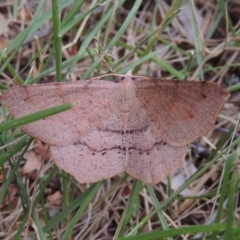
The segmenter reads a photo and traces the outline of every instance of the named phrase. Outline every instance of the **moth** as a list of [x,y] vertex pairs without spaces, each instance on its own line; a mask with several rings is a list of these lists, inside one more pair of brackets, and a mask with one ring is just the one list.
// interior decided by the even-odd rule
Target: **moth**
[[212,128],[221,109],[230,95],[225,88],[215,83],[210,82],[166,80],[141,76],[135,77],[130,72],[122,76],[122,81],[109,81],[101,79],[91,79],[82,81],[58,83],[38,84],[11,88],[0,97],[1,102],[8,108],[10,113],[16,118],[65,103],[73,103],[73,107],[69,110],[20,127],[26,133],[50,145],[51,152],[57,165],[72,175],[81,183],[94,182],[111,177],[122,172],[126,172],[132,176],[146,183],[157,183],[164,177],[182,165],[187,151],[187,145],[206,133]]

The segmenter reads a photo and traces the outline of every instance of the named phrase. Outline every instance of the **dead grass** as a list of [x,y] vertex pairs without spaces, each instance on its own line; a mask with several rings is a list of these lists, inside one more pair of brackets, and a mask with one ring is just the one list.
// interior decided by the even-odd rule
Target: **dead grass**
[[[239,239],[239,200],[239,114],[240,86],[239,73],[240,5],[238,1],[231,1],[226,7],[226,17],[223,1],[196,1],[194,6],[190,0],[179,12],[163,32],[159,28],[169,8],[169,1],[126,1],[125,5],[118,1],[96,5],[98,1],[86,1],[80,6],[81,1],[60,4],[62,28],[57,29],[53,27],[52,22],[59,23],[57,16],[52,15],[50,0],[41,8],[42,1],[19,1],[17,7],[10,1],[1,1],[0,6],[0,48],[1,52],[0,79],[0,86],[3,91],[14,85],[51,82],[65,78],[73,80],[83,79],[110,71],[123,72],[132,69],[137,73],[161,78],[196,79],[216,82],[225,86],[231,91],[231,97],[226,103],[213,129],[206,136],[191,144],[184,166],[159,184],[153,185],[145,185],[125,175],[119,176],[94,184],[79,184],[70,176],[55,167],[47,146],[37,140],[32,141],[21,133],[19,128],[1,132],[0,142],[0,188],[0,239],[123,239],[158,239],[162,238],[175,239],[214,239],[221,237],[228,239]],[[0,107],[0,123],[5,123],[11,118],[4,107]],[[59,29],[63,38],[52,37],[53,32],[58,33]],[[150,38],[152,32],[157,29],[162,33]],[[147,37],[149,41],[140,42]]]

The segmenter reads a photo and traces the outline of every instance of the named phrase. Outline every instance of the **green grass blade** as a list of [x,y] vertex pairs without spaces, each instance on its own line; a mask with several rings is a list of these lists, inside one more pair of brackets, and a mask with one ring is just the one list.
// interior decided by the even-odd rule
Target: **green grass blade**
[[[83,76],[83,79],[88,78],[93,71],[98,65],[103,58],[112,48],[120,38],[127,29],[128,28],[130,23],[135,15],[142,2],[141,0],[136,0],[132,8],[125,21],[124,21],[116,35],[114,36],[112,40],[105,49],[104,49],[102,54],[96,59],[95,60],[93,64]],[[123,3],[123,1],[119,1],[119,5]],[[110,17],[111,13],[111,11],[109,15],[108,17]],[[115,67],[112,68],[115,69]]]
[[93,196],[95,193],[98,188],[99,190],[100,185],[104,182],[100,181],[100,182],[92,184],[87,190],[78,197],[67,207],[55,217],[48,222],[46,226],[43,228],[45,232],[51,231],[55,226],[68,217],[69,213],[70,214],[80,206],[81,206],[83,203],[85,207],[85,203],[89,201],[89,196]]
[[53,39],[55,52],[56,60],[56,71],[57,81],[61,81],[62,77],[62,38],[61,29],[60,2],[59,0],[52,0],[52,8],[53,26]]
[[226,228],[226,224],[222,223],[218,223],[220,224],[204,225],[199,225],[188,227],[183,227],[176,229],[171,228],[171,229],[163,231],[153,231],[148,233],[144,233],[134,236],[121,237],[116,240],[156,240],[163,239],[169,237],[175,237],[179,236],[183,234],[187,234],[205,232],[205,233],[212,232],[217,232],[224,231]]
[[61,105],[43,110],[17,119],[9,121],[5,123],[0,125],[0,132],[14,128],[30,123],[36,121],[50,116],[61,112],[64,111],[71,109],[71,107],[74,105],[70,103],[66,103],[66,104]]
[[142,188],[143,183],[140,181],[135,181],[135,183],[133,187],[133,190],[130,197],[127,205],[122,216],[119,224],[117,229],[115,233],[114,239],[115,239],[120,236],[120,237],[124,235],[124,231],[125,231],[127,225],[132,217],[135,207],[139,197],[139,194]]

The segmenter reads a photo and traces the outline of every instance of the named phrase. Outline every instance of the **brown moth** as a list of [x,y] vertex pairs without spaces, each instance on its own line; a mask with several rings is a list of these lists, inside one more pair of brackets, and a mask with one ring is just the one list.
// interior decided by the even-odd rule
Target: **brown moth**
[[94,182],[111,177],[124,171],[146,183],[157,183],[164,177],[181,166],[186,154],[188,144],[208,132],[212,127],[224,103],[229,96],[228,90],[213,82],[163,80],[138,76],[138,80],[134,80],[135,77],[128,73],[118,82],[92,79],[83,81],[34,85],[15,87],[4,93],[0,99],[14,117],[20,117],[51,107],[70,102],[74,105],[71,109],[38,121],[22,126],[22,130],[32,136],[41,140],[49,145],[56,164],[67,172],[71,174],[81,183]]

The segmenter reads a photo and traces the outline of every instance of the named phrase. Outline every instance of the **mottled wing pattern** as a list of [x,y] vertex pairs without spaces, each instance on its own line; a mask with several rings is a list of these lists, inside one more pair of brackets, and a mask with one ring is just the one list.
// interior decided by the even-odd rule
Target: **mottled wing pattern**
[[125,78],[119,83],[108,81],[98,81],[90,80],[74,82],[47,84],[13,88],[2,95],[0,99],[15,117],[19,117],[68,102],[73,103],[74,107],[69,110],[22,127],[23,131],[51,145],[51,150],[57,165],[74,176],[80,182],[95,182],[115,175],[124,171],[128,172],[130,175],[147,183],[155,183],[181,165],[187,151],[186,145],[211,129],[218,114],[229,94],[224,88],[215,83],[179,81],[155,79],[142,80],[134,82],[131,74],[126,74]]
[[174,147],[168,144],[158,137],[156,135],[147,125],[141,132],[137,131],[133,131],[129,133],[127,138],[131,144],[127,149],[127,153],[128,163],[126,170],[130,175],[146,183],[158,183],[162,178],[181,166],[187,151],[187,146],[179,147]]
[[[1,96],[1,100],[5,106],[7,106],[12,115],[19,117],[39,111],[48,108],[70,102],[75,105],[69,110],[29,124],[21,127],[23,131],[51,145],[61,146],[65,146],[85,137],[94,129],[107,121],[108,116],[112,114],[112,102],[115,96],[118,86],[116,83],[109,81],[100,81],[89,80],[83,81],[62,83],[30,85],[29,86],[12,88]],[[102,104],[98,104],[100,100]]]
[[110,131],[104,131],[94,130],[85,138],[74,143],[68,146],[59,147],[55,146],[51,146],[51,151],[55,160],[55,162],[58,166],[74,176],[79,182],[83,183],[90,182],[94,182],[111,177],[126,170],[126,167],[128,163],[126,156],[126,149],[123,145],[124,137],[123,135],[118,133]]
[[217,116],[219,113],[224,103],[229,96],[229,93],[224,88],[217,84],[209,82],[181,81],[154,79],[156,80],[149,79],[137,82],[136,85],[137,87],[136,96],[139,101],[141,106],[148,114],[148,121],[150,128],[154,130],[155,134],[160,137],[169,144],[175,146],[183,146],[193,141],[208,132],[213,126]]

